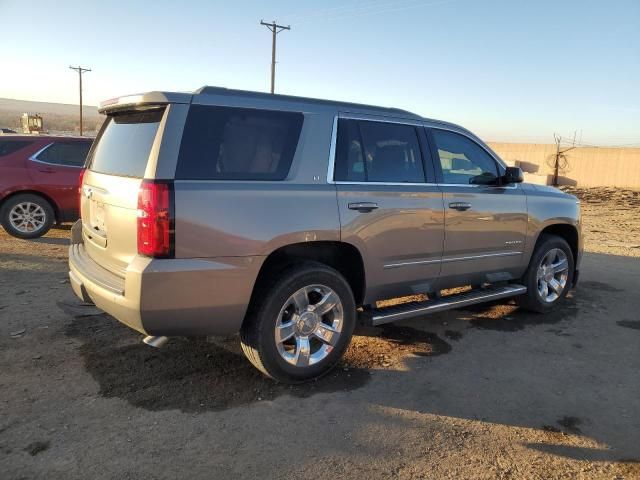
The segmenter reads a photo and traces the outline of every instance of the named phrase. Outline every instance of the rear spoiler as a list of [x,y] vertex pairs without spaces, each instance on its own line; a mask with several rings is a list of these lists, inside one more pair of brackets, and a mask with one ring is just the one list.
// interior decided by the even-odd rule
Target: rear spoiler
[[192,93],[183,93],[161,92],[156,91],[114,98],[101,102],[98,110],[100,114],[108,114],[112,112],[125,110],[136,109],[139,107],[149,106],[164,105],[171,103],[187,104],[191,103]]

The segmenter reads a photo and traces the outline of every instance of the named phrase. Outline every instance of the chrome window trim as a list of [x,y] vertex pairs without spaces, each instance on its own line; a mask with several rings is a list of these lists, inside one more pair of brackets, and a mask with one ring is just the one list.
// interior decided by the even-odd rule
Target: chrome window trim
[[346,114],[339,114],[335,117],[342,119],[357,120],[385,123],[397,124],[418,127],[425,127],[424,122],[409,119],[405,120],[401,119],[377,118],[370,118],[376,116],[372,114],[371,116],[354,114],[344,113]]
[[362,182],[356,181],[352,182],[346,181],[333,181],[328,183],[339,185],[361,185],[396,186],[438,186],[434,183],[421,182],[417,183],[409,182],[373,182],[375,181],[367,182]]
[[450,263],[460,261],[472,260],[486,258],[512,256],[521,255],[524,253],[520,251],[510,251],[508,252],[501,252],[486,254],[458,257],[429,260],[416,261],[402,262],[390,264],[385,264],[382,268],[387,269],[397,268],[405,266],[425,264],[442,263]]
[[51,142],[30,156],[27,160],[42,164],[61,167],[76,168],[80,169],[84,167],[82,166],[68,165],[64,164],[48,162],[38,159],[37,157],[46,150],[55,144],[57,142]]
[[448,184],[442,183],[437,185],[441,187],[453,187],[476,188],[481,188],[483,187],[489,189],[516,189],[518,184],[500,185],[493,185],[471,184]]
[[38,161],[41,163],[48,163],[37,159],[38,155],[39,155],[53,145],[56,142],[51,142],[33,154],[29,157],[29,160],[34,161]]
[[400,186],[443,186],[441,187],[500,188],[513,189],[517,188],[517,184],[503,186],[499,186],[468,184],[451,184],[427,182],[412,183],[394,182],[369,182],[347,181],[335,181],[334,178],[338,120],[343,119],[358,120],[397,124],[418,127],[444,130],[464,136],[473,142],[485,151],[495,161],[504,168],[508,168],[505,163],[470,135],[460,131],[440,126],[432,126],[425,122],[406,120],[385,119],[373,118],[364,115],[346,114],[339,114],[334,116],[333,120],[327,174],[327,183],[338,185],[377,185]]

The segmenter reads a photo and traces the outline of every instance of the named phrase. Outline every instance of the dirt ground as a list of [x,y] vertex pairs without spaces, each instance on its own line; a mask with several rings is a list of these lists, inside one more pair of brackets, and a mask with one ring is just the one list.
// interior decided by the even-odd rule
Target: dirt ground
[[608,254],[636,257],[640,257],[640,191],[636,191],[611,188],[601,188],[581,189],[574,187],[563,187],[563,190],[580,198],[583,215],[583,232],[587,251]]
[[241,355],[235,337],[216,341],[175,339],[160,351],[141,344],[139,335],[92,307],[79,304],[69,289],[66,263],[68,230],[56,229],[38,241],[22,241],[0,234],[0,479],[301,478],[401,478],[513,478],[534,479],[573,478],[640,479],[640,297],[639,193],[573,189],[582,199],[586,248],[579,287],[558,311],[546,317],[524,313],[505,303],[444,313],[382,328],[360,329],[342,365],[326,378],[305,386],[287,387],[262,378]]

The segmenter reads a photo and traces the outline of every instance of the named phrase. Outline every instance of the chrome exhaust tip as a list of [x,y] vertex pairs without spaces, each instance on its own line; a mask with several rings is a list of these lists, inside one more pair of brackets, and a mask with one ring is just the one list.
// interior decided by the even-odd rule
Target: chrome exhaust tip
[[146,336],[143,340],[144,343],[150,346],[157,348],[159,348],[163,346],[167,343],[168,339],[168,337],[164,336]]

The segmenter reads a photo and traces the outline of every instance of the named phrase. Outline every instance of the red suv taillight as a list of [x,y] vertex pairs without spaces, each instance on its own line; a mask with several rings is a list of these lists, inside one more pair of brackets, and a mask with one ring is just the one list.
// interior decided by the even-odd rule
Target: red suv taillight
[[139,254],[159,258],[171,258],[174,254],[174,202],[173,185],[170,181],[143,180],[138,193],[137,228],[137,245]]
[[80,171],[78,185],[78,212],[79,217],[81,215],[82,197],[82,189],[84,177],[86,170],[86,168],[82,168]]

